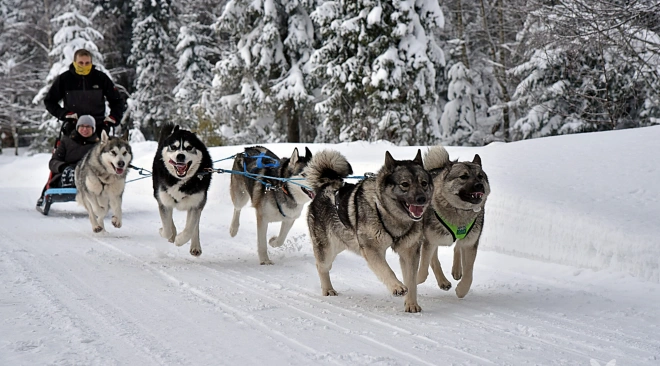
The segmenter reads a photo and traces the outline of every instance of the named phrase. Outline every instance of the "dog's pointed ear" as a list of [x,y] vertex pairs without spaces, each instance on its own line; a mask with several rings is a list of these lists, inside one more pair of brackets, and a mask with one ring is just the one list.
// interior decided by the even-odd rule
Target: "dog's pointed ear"
[[180,126],[177,124],[172,131],[172,135],[173,134],[179,131],[180,130]]
[[414,159],[413,158],[413,162],[418,164],[422,166],[423,166],[423,162],[421,150],[422,149],[418,149],[417,153]]
[[294,148],[293,152],[290,159],[290,164],[296,164],[299,159],[299,155],[298,150],[297,148]]
[[129,140],[129,130],[127,129],[126,128],[122,135],[121,139],[128,142]]
[[107,132],[104,130],[102,130],[101,139],[101,143],[103,144],[107,143],[107,142],[109,139]]
[[308,147],[305,147],[305,157],[307,161],[308,159],[308,161],[312,159],[312,154],[310,150],[309,151]]
[[480,156],[477,154],[476,153],[472,162],[473,163],[478,164],[476,165],[482,166],[482,164]]
[[385,160],[385,167],[386,169],[391,170],[394,168],[396,164],[396,160],[392,157],[389,151],[386,151]]

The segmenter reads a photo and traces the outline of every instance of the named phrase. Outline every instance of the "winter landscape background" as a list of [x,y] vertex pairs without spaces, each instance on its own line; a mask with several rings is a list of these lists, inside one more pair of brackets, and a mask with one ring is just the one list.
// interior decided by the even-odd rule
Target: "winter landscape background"
[[[305,219],[296,222],[284,246],[269,250],[274,266],[258,265],[254,209],[244,209],[239,235],[232,239],[228,233],[232,210],[228,174],[215,174],[201,223],[202,257],[190,257],[188,244],[178,248],[158,236],[160,221],[149,178],[128,183],[124,197],[124,225],[120,230],[110,226],[107,233],[93,234],[85,210],[74,203],[54,204],[48,217],[35,211],[34,204],[47,175],[48,154],[0,155],[0,285],[0,364],[5,365],[311,365],[613,365],[657,365],[660,361],[660,184],[660,168],[656,158],[660,127],[654,127],[554,137],[476,147],[448,147],[452,159],[469,160],[479,153],[493,190],[486,206],[486,224],[475,266],[475,278],[470,293],[460,301],[453,290],[442,292],[431,279],[419,286],[420,314],[404,313],[403,299],[392,297],[358,255],[340,253],[331,272],[339,297],[322,297]],[[268,144],[279,156],[289,155],[293,148],[337,149],[347,156],[357,175],[378,170],[388,149],[396,159],[412,159],[418,147],[403,147],[384,142],[355,142],[335,144]],[[136,166],[150,168],[156,147],[156,142],[133,143]],[[241,145],[211,148],[213,159],[220,160],[243,150]],[[447,272],[451,266],[452,248],[440,248],[440,259]],[[400,278],[400,271],[396,255],[388,251],[388,261]],[[185,214],[175,213],[176,225],[183,225]],[[219,161],[216,168],[231,168],[231,161]],[[273,224],[268,232],[274,236],[279,225]],[[128,178],[140,177],[133,170]]]
[[55,77],[70,65],[74,50],[85,47],[93,53],[94,64],[112,77],[128,101],[123,125],[138,130],[152,141],[165,121],[175,122],[197,131],[209,145],[279,142],[328,143],[387,140],[399,145],[416,146],[440,143],[452,146],[482,146],[494,141],[512,141],[547,136],[657,125],[660,119],[660,3],[656,0],[471,0],[449,1],[427,0],[366,0],[344,1],[316,0],[0,0],[0,128],[5,134],[5,147],[15,142],[46,152],[60,124],[44,111],[42,98]]

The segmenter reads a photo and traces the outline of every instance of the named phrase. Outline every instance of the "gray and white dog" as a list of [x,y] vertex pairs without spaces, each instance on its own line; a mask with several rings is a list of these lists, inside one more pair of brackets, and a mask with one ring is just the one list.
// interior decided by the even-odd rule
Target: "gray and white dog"
[[109,210],[113,210],[112,223],[116,228],[122,227],[122,198],[125,186],[127,171],[133,157],[131,148],[128,142],[128,133],[124,134],[122,138],[110,137],[104,130],[101,135],[101,140],[84,157],[77,165],[75,171],[75,181],[77,190],[76,201],[87,210],[93,231],[97,233],[105,231],[104,219]]
[[[369,267],[394,296],[405,296],[404,305],[406,312],[418,312],[422,310],[417,301],[417,288],[416,275],[418,270],[421,239],[423,230],[422,221],[424,213],[431,200],[433,184],[430,174],[424,169],[420,149],[414,160],[396,160],[386,151],[384,165],[375,176],[370,176],[355,184],[344,183],[344,178],[353,173],[351,166],[343,155],[336,151],[328,150],[317,153],[304,171],[307,181],[317,194],[308,209],[308,224],[323,296],[336,296],[337,292],[332,286],[329,273],[336,255],[347,249],[364,257]],[[389,247],[399,254],[404,283],[400,282],[386,261],[386,251]]]
[[433,209],[426,213],[424,219],[424,239],[418,276],[418,283],[423,283],[428,275],[429,263],[433,270],[439,287],[445,291],[450,289],[452,285],[444,275],[437,256],[438,246],[451,246],[455,241],[452,275],[455,280],[460,280],[455,292],[459,298],[463,298],[469,291],[473,278],[473,267],[484,222],[484,208],[490,189],[488,178],[481,165],[480,155],[475,155],[472,162],[462,162],[450,161],[447,151],[441,146],[430,147],[424,158],[424,166],[432,175],[435,188],[432,203]]
[[[300,217],[304,204],[312,199],[313,193],[302,185],[302,181],[297,181],[299,185],[287,179],[302,179],[301,173],[313,156],[309,149],[305,147],[305,156],[300,156],[296,147],[290,158],[281,158],[263,146],[247,147],[244,152],[239,154],[235,157],[232,170],[256,174],[253,178],[238,174],[232,174],[230,180],[230,194],[234,209],[232,220],[230,226],[230,234],[233,238],[238,232],[240,221],[240,214],[243,207],[250,201],[256,210],[257,226],[257,244],[259,260],[261,265],[268,265],[272,264],[267,252],[266,240],[268,224],[272,222],[282,222],[280,228],[279,235],[269,239],[268,244],[275,248],[283,245],[287,235],[296,219]],[[267,177],[284,178],[284,182]]]
[[[211,181],[211,171],[213,164],[211,157],[204,143],[193,133],[169,123],[163,126],[160,134],[158,147],[153,161],[152,176],[154,196],[158,204],[162,225],[159,231],[161,236],[177,246],[181,246],[191,240],[190,254],[194,256],[201,256],[202,250],[199,235],[199,229],[201,214],[207,200],[207,194]],[[173,211],[175,209],[187,212],[186,224],[184,230],[178,234],[173,219]]]

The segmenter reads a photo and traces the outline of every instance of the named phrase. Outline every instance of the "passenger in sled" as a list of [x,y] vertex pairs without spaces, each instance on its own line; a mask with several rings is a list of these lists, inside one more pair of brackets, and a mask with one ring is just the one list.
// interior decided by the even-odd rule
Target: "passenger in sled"
[[[44,100],[46,108],[51,114],[63,122],[59,136],[56,142],[53,157],[49,163],[51,175],[37,203],[37,209],[47,215],[51,202],[56,201],[69,201],[75,199],[75,194],[73,174],[76,163],[83,158],[85,153],[91,149],[103,130],[109,134],[111,128],[115,128],[121,120],[123,109],[123,100],[118,90],[110,78],[92,64],[92,55],[87,49],[79,49],[74,54],[74,61],[68,70],[58,76],[53,83]],[[44,192],[48,189],[56,186],[65,187],[70,184],[69,190],[56,192],[62,195],[56,199],[45,200]],[[106,104],[106,99],[110,108],[110,114],[105,118]]]
[[[42,192],[41,196],[37,202],[37,209],[47,215],[51,202],[58,202],[71,201],[75,199],[75,166],[86,154],[99,141],[99,137],[95,134],[96,128],[96,121],[92,116],[84,115],[78,119],[74,130],[71,134],[62,136],[59,140],[56,148],[49,162],[49,168],[51,172],[47,183]],[[51,190],[54,188],[66,188],[62,190]],[[44,207],[44,201],[47,197],[48,199]],[[50,194],[46,195],[47,190]]]

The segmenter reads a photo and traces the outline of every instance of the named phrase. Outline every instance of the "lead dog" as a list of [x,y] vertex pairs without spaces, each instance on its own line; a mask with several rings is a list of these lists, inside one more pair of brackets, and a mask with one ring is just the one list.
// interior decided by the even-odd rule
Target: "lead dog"
[[77,190],[76,201],[87,210],[93,231],[97,233],[105,231],[104,219],[111,208],[113,212],[111,223],[117,228],[122,227],[122,200],[128,167],[132,160],[132,150],[128,142],[128,133],[121,138],[115,137],[109,137],[107,133],[103,130],[100,142],[89,151],[77,165],[75,169],[75,182]]
[[[423,229],[421,220],[430,201],[433,190],[431,176],[423,167],[421,154],[419,150],[414,160],[396,160],[386,151],[384,165],[375,176],[369,177],[355,184],[345,184],[343,179],[352,173],[352,169],[346,158],[336,151],[325,150],[316,155],[305,170],[306,179],[316,194],[308,210],[308,224],[323,296],[336,296],[337,292],[332,286],[329,273],[336,255],[347,249],[363,256],[371,269],[394,296],[405,296],[404,307],[406,312],[418,312],[422,310],[417,301],[417,285],[416,278],[419,262],[419,254]],[[386,251],[389,247],[399,254],[404,283],[400,282],[386,261]]]
[[[191,240],[190,254],[194,256],[200,256],[202,252],[199,236],[199,227],[201,214],[207,200],[207,194],[211,181],[211,172],[206,169],[212,169],[213,163],[205,145],[194,133],[181,129],[178,125],[166,124],[161,130],[158,147],[153,162],[153,168],[152,173],[154,196],[158,204],[162,225],[159,232],[162,237],[180,247]],[[175,209],[188,212],[184,231],[178,233],[173,221],[173,211]]]
[[472,162],[451,162],[446,150],[441,146],[436,146],[429,149],[424,158],[425,167],[432,175],[435,188],[432,204],[433,208],[426,213],[424,219],[424,239],[418,276],[418,283],[423,283],[428,276],[429,263],[433,270],[439,287],[446,291],[451,288],[451,284],[444,275],[437,254],[438,246],[451,246],[455,241],[452,275],[455,280],[461,280],[455,290],[458,297],[463,298],[469,291],[473,278],[473,267],[485,218],[484,209],[490,190],[487,174],[482,169],[480,155],[475,155]]
[[[232,174],[230,180],[230,194],[234,209],[232,220],[230,226],[230,234],[233,238],[237,234],[240,223],[240,214],[243,207],[250,201],[256,210],[257,224],[257,239],[259,260],[261,265],[269,265],[273,263],[268,256],[266,242],[268,224],[272,222],[282,222],[278,236],[270,238],[268,242],[272,247],[278,247],[284,244],[287,235],[296,219],[300,217],[304,204],[311,200],[313,193],[302,185],[298,185],[288,179],[302,179],[301,173],[312,157],[311,151],[305,147],[305,156],[300,156],[296,147],[290,158],[280,158],[267,148],[261,146],[247,147],[244,152],[236,155],[232,170],[255,174],[260,178],[255,179],[239,174]],[[284,178],[284,182],[266,177]]]

